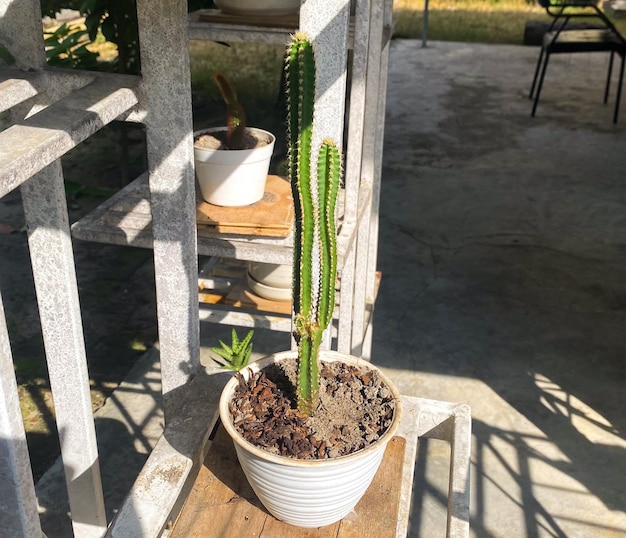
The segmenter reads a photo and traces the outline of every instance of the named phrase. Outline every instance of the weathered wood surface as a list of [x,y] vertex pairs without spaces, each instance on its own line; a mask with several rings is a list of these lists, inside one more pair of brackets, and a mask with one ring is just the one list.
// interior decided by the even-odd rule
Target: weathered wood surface
[[199,10],[198,19],[202,22],[239,25],[281,28],[289,29],[295,31],[299,25],[299,14],[265,16],[253,15],[236,15],[224,13],[217,9]]
[[213,537],[226,538],[258,537],[273,538],[361,538],[367,536],[380,538],[395,537],[400,497],[404,453],[406,441],[403,437],[394,437],[389,443],[382,463],[369,489],[356,507],[354,512],[336,524],[316,529],[304,529],[288,525],[277,520],[265,511],[247,481],[238,463],[232,442],[223,429],[219,428],[185,505],[169,536],[173,538]]
[[290,234],[294,218],[294,211],[291,188],[287,180],[275,175],[268,175],[263,198],[256,203],[244,206],[228,207],[217,206],[204,201],[198,196],[196,219],[199,228],[206,225],[222,233],[229,233],[286,237]]

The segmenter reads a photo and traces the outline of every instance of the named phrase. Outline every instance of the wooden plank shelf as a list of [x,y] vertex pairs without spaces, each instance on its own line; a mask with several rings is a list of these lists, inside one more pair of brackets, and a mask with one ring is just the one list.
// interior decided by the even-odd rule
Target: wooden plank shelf
[[[152,228],[152,217],[150,209],[150,195],[148,183],[148,174],[144,173],[88,214],[71,226],[72,236],[78,239],[103,243],[151,249],[153,245]],[[214,256],[246,260],[288,264],[292,263],[292,253],[293,237],[291,232],[285,237],[260,236],[258,229],[246,234],[226,233],[214,226],[198,225],[198,254],[208,256]],[[338,201],[338,250],[339,266],[341,267],[345,254],[354,244],[357,222],[343,224],[341,217],[343,213],[341,195]],[[371,199],[371,190],[367,185],[360,189],[358,214],[360,219]]]
[[257,202],[246,206],[228,207],[214,205],[204,201],[198,196],[196,219],[199,231],[205,227],[209,230],[225,234],[230,234],[285,238],[290,236],[294,221],[294,208],[291,187],[287,179],[276,175],[269,175],[266,182],[264,196]]
[[210,448],[183,509],[168,538],[212,537],[219,538],[248,536],[280,538],[359,538],[364,537],[395,538],[400,499],[404,454],[407,439],[397,436],[389,442],[382,463],[371,485],[352,513],[338,523],[315,529],[303,529],[286,524],[276,519],[265,510],[248,483],[238,462],[232,441],[221,425],[217,430]]
[[[439,535],[451,538],[469,538],[469,510],[471,435],[471,413],[467,405],[406,396],[402,396],[402,418],[396,437],[397,441],[389,448],[373,486],[355,512],[340,523],[338,529],[334,526],[317,529],[304,529],[290,526],[288,534],[281,534],[280,525],[262,508],[240,471],[231,440],[219,434],[217,404],[222,387],[231,376],[219,369],[211,369],[192,381],[181,402],[182,413],[173,424],[169,424],[148,459],[134,486],[110,527],[107,536],[155,535],[150,530],[167,528],[168,537],[238,538],[242,536],[303,538],[350,537],[404,537],[408,536],[415,464],[424,455],[418,452],[418,440],[425,438],[441,440],[449,445],[450,474],[449,478],[447,528]],[[364,509],[376,511],[385,527],[384,531],[360,530],[370,518]],[[259,524],[257,518],[262,519],[267,526],[257,533],[241,530]],[[170,493],[176,489],[189,492],[183,502]],[[360,534],[347,534],[351,529],[358,529]],[[199,461],[198,467],[191,466],[189,461]],[[164,518],[154,517],[162,513],[170,514]],[[381,487],[385,492],[381,498]]]
[[207,9],[198,11],[198,20],[202,22],[224,24],[229,24],[257,27],[282,28],[294,33],[299,25],[299,14],[263,16],[257,15],[238,15],[225,13],[218,9]]
[[[253,293],[246,285],[246,261],[213,257],[201,268],[198,280],[198,295],[200,306],[200,321],[225,323],[229,325],[262,328],[291,333],[291,301],[274,301],[262,298]],[[381,271],[375,274],[375,295],[372,303],[366,303],[365,323],[368,324],[372,315],[382,276]],[[341,286],[337,284],[336,303],[340,302]],[[336,337],[337,329],[334,323],[331,329],[332,336]],[[335,320],[339,312],[335,312]]]
[[[291,36],[299,27],[299,15],[268,17],[231,15],[225,14],[216,9],[204,9],[190,13],[188,18],[189,24],[189,35],[191,40],[209,40],[227,42],[248,42],[274,44],[285,46]],[[348,42],[348,48],[352,48],[354,40],[354,23],[352,20],[349,27]]]
[[[247,16],[226,14],[217,9],[202,9],[188,14],[190,40],[217,40],[227,42],[262,42],[270,44],[286,45],[290,35],[296,32],[299,26],[299,15],[294,15],[265,17],[257,16]],[[391,39],[393,32],[393,27],[384,27],[381,48],[385,47]],[[348,47],[352,49],[354,41],[354,21],[350,20],[348,39]]]
[[246,262],[242,260],[227,259],[212,257],[201,269],[198,280],[198,294],[200,306],[200,321],[225,323],[229,325],[262,328],[285,332],[291,332],[291,303],[283,301],[271,301],[257,296],[245,286],[246,276]]
[[[299,15],[265,17],[255,16],[231,15],[223,13],[217,9],[202,9],[190,13],[188,17],[190,40],[207,40],[225,42],[249,42],[273,44],[285,46],[291,34],[296,32],[299,26]],[[384,27],[381,48],[385,47],[389,42],[393,33],[393,27]],[[354,42],[354,20],[350,20],[348,39],[348,48],[353,48]]]
[[[152,228],[152,217],[150,207],[150,195],[148,183],[148,174],[144,173],[80,220],[72,224],[72,235],[77,239],[143,248],[153,248]],[[274,262],[273,259],[279,259],[274,263],[279,263],[283,260],[290,264],[292,239],[291,234],[286,237],[266,237],[255,234],[241,234],[225,233],[214,226],[199,225],[198,230],[198,251],[199,255],[216,256]]]

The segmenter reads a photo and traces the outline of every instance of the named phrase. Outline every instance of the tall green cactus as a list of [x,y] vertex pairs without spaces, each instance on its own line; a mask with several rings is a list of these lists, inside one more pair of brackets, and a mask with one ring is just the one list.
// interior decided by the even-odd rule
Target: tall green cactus
[[315,165],[313,157],[313,110],[316,72],[313,47],[307,36],[299,31],[292,39],[287,50],[286,67],[287,73],[289,156],[289,175],[293,194],[295,213],[293,290],[294,320],[294,337],[298,346],[299,361],[297,390],[298,410],[310,416],[315,410],[319,400],[319,351],[324,331],[332,320],[335,298],[335,283],[337,271],[337,253],[335,219],[335,209],[341,174],[341,158],[336,143],[326,138],[321,144]]

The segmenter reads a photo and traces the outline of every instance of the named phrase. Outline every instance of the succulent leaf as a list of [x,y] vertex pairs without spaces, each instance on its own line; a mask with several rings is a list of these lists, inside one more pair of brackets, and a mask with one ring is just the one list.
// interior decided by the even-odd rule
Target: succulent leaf
[[252,352],[252,339],[254,331],[249,331],[245,338],[240,341],[234,328],[231,337],[231,345],[229,346],[220,340],[219,342],[222,347],[212,347],[211,350],[225,361],[214,359],[222,368],[238,371],[247,366]]

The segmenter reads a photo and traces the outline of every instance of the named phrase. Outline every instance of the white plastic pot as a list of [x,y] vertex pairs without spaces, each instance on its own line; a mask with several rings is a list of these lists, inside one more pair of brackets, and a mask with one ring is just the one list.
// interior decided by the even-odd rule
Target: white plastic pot
[[[228,405],[238,381],[235,377],[227,383],[220,398],[220,415],[223,425],[233,440],[239,461],[251,486],[266,509],[278,519],[296,526],[313,528],[332,524],[340,520],[350,513],[367,490],[382,460],[387,443],[394,435],[401,419],[400,394],[388,378],[370,363],[352,356],[332,351],[321,351],[320,358],[324,361],[342,361],[349,364],[368,367],[378,371],[395,398],[396,404],[394,419],[390,428],[377,442],[351,455],[325,460],[301,460],[270,454],[246,441],[234,428]],[[241,372],[247,380],[250,376],[250,371],[256,372],[271,363],[286,358],[296,358],[296,351],[288,351],[275,354],[260,360]]]
[[[203,199],[212,204],[222,206],[243,206],[255,203],[262,199],[264,191],[275,141],[275,136],[267,131],[255,128],[247,129],[270,141],[266,145],[251,149],[240,150],[208,149],[194,146],[194,160],[196,176]],[[226,127],[217,127],[194,132],[194,140],[201,135],[224,131]]]

